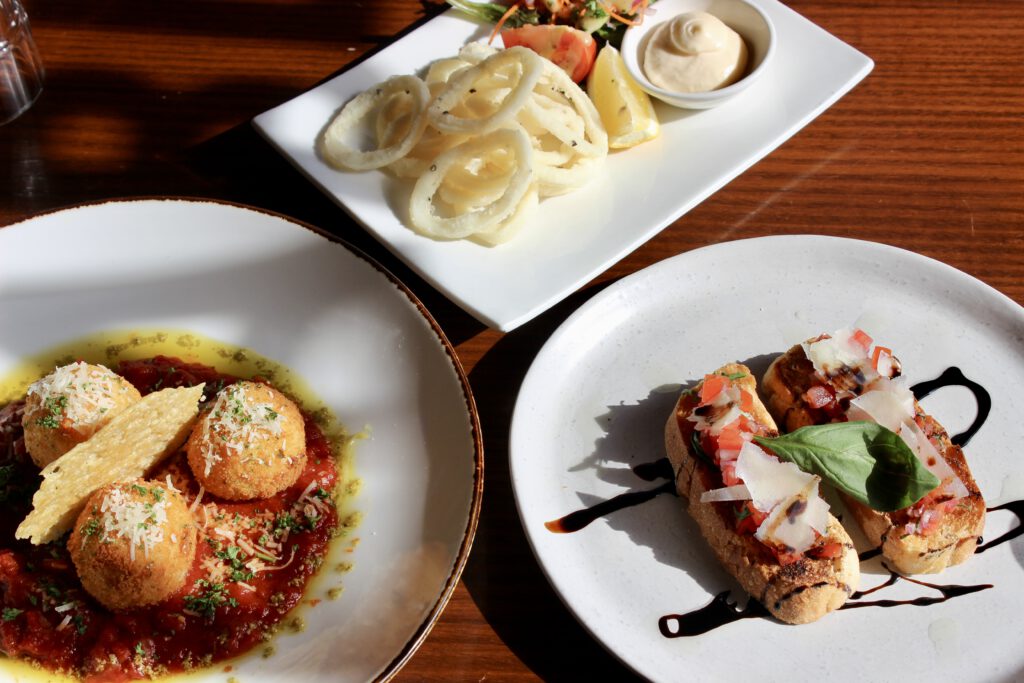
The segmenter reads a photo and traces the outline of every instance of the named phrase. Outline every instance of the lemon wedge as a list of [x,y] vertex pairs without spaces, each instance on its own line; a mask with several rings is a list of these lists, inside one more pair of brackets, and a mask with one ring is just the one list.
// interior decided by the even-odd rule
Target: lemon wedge
[[627,148],[657,137],[660,132],[660,126],[651,99],[636,83],[628,73],[620,53],[610,45],[605,45],[599,52],[587,81],[587,90],[599,113],[609,137],[609,148]]

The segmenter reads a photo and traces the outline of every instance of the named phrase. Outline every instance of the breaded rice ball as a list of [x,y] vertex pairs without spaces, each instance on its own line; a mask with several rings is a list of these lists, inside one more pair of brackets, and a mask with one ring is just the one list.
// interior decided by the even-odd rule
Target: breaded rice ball
[[119,413],[142,398],[138,390],[126,380],[103,366],[77,362],[59,368],[30,386],[27,393],[23,424],[26,447],[33,461],[42,468],[90,437]]
[[161,483],[141,480],[108,484],[92,494],[79,516],[68,542],[68,549],[83,586],[94,598],[108,608],[117,610],[150,605],[163,601],[182,588],[194,562],[197,548],[197,527],[184,498],[176,491]]
[[270,497],[294,484],[306,464],[304,421],[297,406],[277,390],[265,384],[243,381],[220,390],[212,406],[196,423],[187,444],[188,463],[197,480],[214,495],[231,500],[246,500]]

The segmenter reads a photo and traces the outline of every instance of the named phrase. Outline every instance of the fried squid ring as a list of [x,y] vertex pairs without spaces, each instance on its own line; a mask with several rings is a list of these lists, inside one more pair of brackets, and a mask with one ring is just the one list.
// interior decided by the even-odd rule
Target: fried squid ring
[[[416,229],[426,236],[445,239],[458,239],[482,232],[492,232],[514,212],[533,182],[532,149],[528,136],[520,127],[511,129],[500,129],[469,140],[437,157],[429,170],[418,179],[412,191],[410,202],[410,219]],[[507,186],[497,199],[471,211],[458,213],[448,217],[438,215],[436,211],[435,196],[452,168],[465,168],[475,159],[486,159],[489,155],[510,152],[515,160],[514,169],[508,177]]]
[[[426,111],[429,123],[442,132],[469,134],[483,134],[497,129],[513,120],[529,99],[544,70],[545,60],[529,49],[517,46],[498,52],[471,68],[454,74]],[[461,103],[476,92],[478,83],[487,82],[504,73],[505,68],[518,70],[518,76],[507,95],[498,101],[493,111],[481,116],[465,117],[458,115],[457,108]]]
[[538,165],[536,172],[539,194],[543,197],[560,195],[578,189],[591,181],[598,173],[603,166],[605,157],[587,157],[577,154],[570,163],[558,166]]
[[505,243],[515,236],[533,217],[539,202],[536,184],[531,184],[527,192],[511,215],[503,221],[493,231],[477,233],[472,236],[473,240],[486,246],[495,246]]
[[[578,154],[590,157],[606,156],[608,152],[608,137],[595,106],[583,90],[560,68],[545,60],[543,76],[535,89],[534,95],[525,104],[526,112],[531,121],[544,127]],[[562,115],[552,116],[552,112],[560,111],[564,108],[573,109],[583,121],[583,136],[577,135],[578,130]]]
[[[339,167],[355,170],[367,170],[381,168],[405,156],[415,146],[423,132],[427,122],[426,111],[430,98],[429,90],[422,80],[414,76],[396,76],[361,93],[346,104],[326,129],[321,139],[321,152],[328,162]],[[411,96],[412,118],[403,136],[387,146],[365,151],[352,146],[346,140],[366,117],[385,105],[397,94],[405,94]]]

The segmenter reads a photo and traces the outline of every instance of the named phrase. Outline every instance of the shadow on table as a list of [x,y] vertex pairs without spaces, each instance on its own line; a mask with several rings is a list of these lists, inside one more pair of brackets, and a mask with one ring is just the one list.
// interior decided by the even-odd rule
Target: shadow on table
[[508,440],[511,417],[519,387],[533,359],[543,344],[568,315],[606,285],[600,285],[578,292],[541,316],[503,337],[480,359],[469,376],[478,404],[489,408],[480,415],[485,443],[485,496],[473,550],[462,576],[462,580],[482,614],[504,643],[538,676],[547,681],[589,680],[640,680],[594,640],[565,607],[544,576],[531,550],[520,523],[512,491],[508,465]]

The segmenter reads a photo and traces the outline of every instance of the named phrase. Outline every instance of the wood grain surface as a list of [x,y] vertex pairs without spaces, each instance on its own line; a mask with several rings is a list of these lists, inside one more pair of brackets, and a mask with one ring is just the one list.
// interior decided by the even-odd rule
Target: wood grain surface
[[763,235],[815,233],[883,242],[935,258],[974,276],[1024,305],[1024,4],[1018,0],[911,1],[907,0],[791,0],[789,6],[873,58],[877,67],[865,81],[772,154],[559,305],[509,335],[488,330],[426,285],[309,183],[251,129],[251,118],[346,68],[440,10],[436,3],[411,0],[184,0],[174,3],[115,0],[26,0],[47,73],[44,94],[27,114],[0,129],[0,226],[46,210],[91,200],[156,195],[218,198],[274,210],[328,229],[382,262],[419,295],[449,335],[470,378],[480,412],[486,448],[485,502],[473,551],[455,595],[425,643],[395,679],[401,681],[628,680],[632,675],[589,636],[565,609],[539,569],[520,527],[509,482],[506,437],[516,391],[534,355],[549,335],[573,310],[609,283],[663,259],[708,244]]

